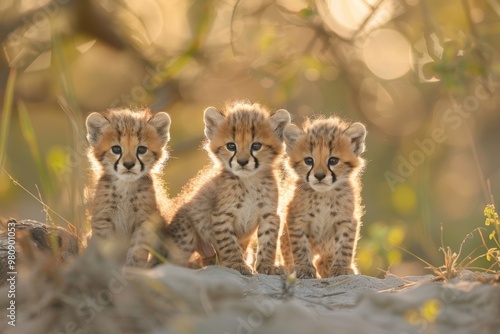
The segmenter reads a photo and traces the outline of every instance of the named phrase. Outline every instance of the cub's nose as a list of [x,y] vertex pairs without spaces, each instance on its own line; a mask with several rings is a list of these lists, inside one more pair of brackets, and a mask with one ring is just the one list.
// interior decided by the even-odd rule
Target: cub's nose
[[249,161],[246,159],[237,159],[238,164],[243,167],[248,164]]
[[123,163],[123,166],[129,170],[133,168],[135,166],[135,162],[127,162],[127,161]]
[[315,173],[314,175],[317,180],[320,181],[326,177],[326,174],[324,173]]

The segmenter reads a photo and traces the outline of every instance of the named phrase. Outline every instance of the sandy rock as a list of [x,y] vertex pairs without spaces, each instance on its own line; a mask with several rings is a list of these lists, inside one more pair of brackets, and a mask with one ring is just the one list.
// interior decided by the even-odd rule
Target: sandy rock
[[[194,270],[168,265],[162,265],[149,270],[127,268],[123,269],[116,265],[118,261],[103,255],[98,249],[89,248],[84,254],[61,266],[57,260],[40,263],[32,268],[30,275],[23,276],[18,283],[17,312],[17,327],[10,327],[0,322],[0,332],[9,334],[70,333],[72,327],[82,334],[137,333],[171,334],[176,333],[228,333],[255,334],[274,333],[278,334],[313,333],[401,333],[449,333],[500,334],[500,285],[489,275],[466,272],[460,277],[446,282],[436,282],[429,276],[399,278],[393,275],[382,279],[359,275],[343,276],[324,279],[297,280],[294,284],[287,283],[283,277],[263,275],[243,276],[235,270],[215,266]],[[96,301],[98,308],[88,306],[88,299]],[[0,298],[0,309],[6,309],[5,300]],[[4,287],[0,294],[7,293]]]
[[15,231],[16,267],[24,265],[28,265],[41,254],[56,254],[59,261],[63,262],[74,256],[78,255],[79,249],[81,249],[82,245],[74,234],[65,228],[50,225],[31,220],[24,220],[18,221],[12,219],[0,225],[0,286],[5,283],[7,272],[12,271],[8,269],[9,241],[9,230],[14,226]]

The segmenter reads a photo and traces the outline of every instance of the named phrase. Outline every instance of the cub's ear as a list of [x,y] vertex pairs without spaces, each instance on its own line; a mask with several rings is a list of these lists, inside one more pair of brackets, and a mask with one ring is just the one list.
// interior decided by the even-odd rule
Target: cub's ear
[[344,131],[344,135],[348,136],[351,140],[351,148],[356,155],[358,156],[365,151],[366,127],[361,123],[357,122],[352,124]]
[[171,120],[169,116],[166,112],[159,112],[155,114],[154,115],[148,122],[151,125],[155,128],[162,141],[162,145],[164,145],[169,141],[170,137],[169,131],[171,122]]
[[283,109],[279,109],[270,116],[269,119],[270,124],[276,136],[282,141],[283,141],[283,132],[286,126],[290,124],[291,120],[291,118],[289,112]]
[[97,112],[93,112],[87,117],[86,121],[87,135],[87,139],[92,146],[96,145],[102,132],[101,131],[103,127],[110,123],[102,114]]
[[288,153],[294,148],[295,144],[299,138],[305,134],[301,129],[294,124],[288,124],[284,129],[283,133],[285,144],[286,142],[286,149]]
[[210,140],[211,140],[214,135],[217,128],[224,120],[224,116],[217,108],[213,107],[208,107],[204,112],[204,119],[205,127],[204,132],[206,137]]

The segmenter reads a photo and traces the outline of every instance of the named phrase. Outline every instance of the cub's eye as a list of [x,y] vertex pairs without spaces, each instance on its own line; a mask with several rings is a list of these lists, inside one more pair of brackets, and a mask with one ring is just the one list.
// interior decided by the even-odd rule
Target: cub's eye
[[137,149],[137,153],[143,155],[141,154],[145,154],[148,150],[147,147],[143,146],[139,146]]
[[314,162],[313,158],[309,157],[307,157],[304,159],[304,163],[309,166],[312,166]]
[[261,149],[262,145],[261,143],[257,142],[256,142],[252,144],[251,147],[252,150],[257,151]]
[[236,144],[231,142],[232,143],[228,143],[227,142],[226,147],[229,151],[236,151]]
[[330,157],[328,161],[328,164],[332,166],[336,165],[337,163],[338,165],[339,159],[339,158],[334,157]]
[[120,146],[116,145],[114,147],[113,145],[111,149],[112,153],[117,154],[121,154],[122,152],[122,148]]

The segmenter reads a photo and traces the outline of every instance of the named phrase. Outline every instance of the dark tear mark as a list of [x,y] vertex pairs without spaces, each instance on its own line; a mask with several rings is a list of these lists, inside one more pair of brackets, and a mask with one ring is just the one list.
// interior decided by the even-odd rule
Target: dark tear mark
[[254,158],[255,166],[254,168],[257,169],[259,166],[259,160],[254,156],[253,151],[251,148],[250,153],[253,158]]
[[331,170],[331,166],[329,164],[327,165],[331,175],[332,181],[333,184],[336,180],[336,176],[332,169]]
[[229,167],[232,168],[232,161],[235,156],[237,152],[237,148],[233,153],[233,154],[229,160]]
[[[141,166],[141,172],[144,171],[145,166],[144,165],[143,161],[141,160],[137,151],[136,149],[136,157],[138,160]],[[156,153],[153,153],[155,156],[156,158]]]
[[117,173],[118,172],[117,167],[120,160],[122,156],[122,153],[120,153],[120,155],[118,159],[116,161],[114,165],[114,169]]
[[312,171],[314,167],[314,160],[312,165],[311,165],[309,170],[306,176],[306,181],[309,182],[309,178],[310,174]]

